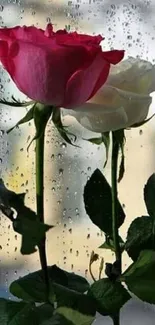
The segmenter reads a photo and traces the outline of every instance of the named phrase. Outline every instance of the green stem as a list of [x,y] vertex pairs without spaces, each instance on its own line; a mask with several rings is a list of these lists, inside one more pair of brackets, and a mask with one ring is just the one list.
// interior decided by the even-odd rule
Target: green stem
[[[36,195],[37,211],[37,215],[42,223],[44,223],[44,142],[45,132],[43,132],[43,134],[37,139],[36,140]],[[45,247],[46,241],[46,236],[44,236],[39,246],[39,253],[41,266],[44,274],[44,276],[46,287],[46,291],[47,299],[48,301],[49,293],[49,281],[47,264],[46,251],[46,245]]]
[[114,316],[113,319],[113,325],[119,325],[120,323],[120,319],[119,314],[118,314]]
[[[115,136],[115,132],[112,132],[112,149],[111,168],[111,172],[112,192],[112,224],[113,238],[115,250],[115,255],[118,269],[120,274],[121,274],[122,265],[121,256],[121,250],[119,242],[119,238],[118,221],[118,208],[117,189],[117,176],[118,158],[119,148],[119,144]],[[118,314],[113,317],[113,324],[115,325],[119,325],[120,323],[120,314],[118,311]]]
[[115,132],[112,132],[112,153],[111,168],[111,172],[112,192],[112,223],[113,239],[114,243],[116,260],[119,268],[120,273],[121,275],[121,250],[119,242],[119,238],[118,221],[118,209],[117,202],[118,204],[117,193],[117,171],[118,161],[119,145],[117,140],[115,137]]

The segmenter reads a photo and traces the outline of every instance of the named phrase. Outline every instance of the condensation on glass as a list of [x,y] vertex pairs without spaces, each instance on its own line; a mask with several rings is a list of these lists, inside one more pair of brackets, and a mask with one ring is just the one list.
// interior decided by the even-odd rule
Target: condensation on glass
[[[82,197],[84,185],[97,166],[102,170],[105,160],[105,151],[104,146],[97,146],[82,140],[96,135],[84,130],[73,118],[68,121],[71,130],[77,135],[79,148],[70,146],[61,139],[50,122],[48,126],[46,136],[45,179],[45,216],[48,223],[56,226],[48,234],[48,241],[47,248],[49,265],[55,263],[61,267],[84,274],[89,278],[88,265],[91,251],[94,250],[108,262],[113,260],[112,254],[104,250],[98,249],[105,237],[96,226],[92,224],[85,212]],[[103,48],[107,50],[115,48],[126,50],[128,56],[140,57],[154,63],[155,59],[154,49],[155,45],[155,0],[142,0],[128,1],[119,0],[115,1],[107,0],[74,0],[70,1],[62,0],[49,1],[45,0],[10,0],[6,1],[0,0],[0,26],[29,25],[33,24],[44,28],[47,23],[51,22],[56,30],[69,25],[70,30],[93,34],[100,34],[104,36]],[[0,105],[0,176],[4,179],[7,186],[17,192],[26,192],[26,203],[35,210],[34,151],[34,145],[32,145],[27,153],[27,146],[34,133],[33,122],[14,130],[11,134],[7,135],[6,131],[18,121],[25,113],[25,109],[8,107]],[[144,206],[142,189],[144,184],[155,168],[155,123],[153,119],[143,130],[135,129],[126,131],[126,174],[119,186],[119,194],[120,200],[124,205],[127,216],[127,220],[121,229],[121,235],[125,239],[126,230],[135,216],[145,215],[146,211]],[[1,296],[8,296],[7,287],[12,280],[29,271],[39,268],[39,261],[37,253],[32,256],[26,257],[21,256],[19,250],[20,237],[14,233],[9,222],[1,216],[0,241],[0,284]],[[154,324],[155,312],[153,308],[138,301],[132,300],[122,309],[122,322],[126,324],[145,324],[150,325]],[[4,69],[0,65],[0,97],[10,99],[12,95],[21,99],[25,98],[16,88]],[[110,168],[109,163],[103,172],[110,181]],[[130,262],[124,255],[123,268]],[[93,269],[96,278],[98,269],[94,264]],[[111,324],[109,318],[105,318],[105,325]],[[153,99],[152,107],[153,111],[155,100]],[[100,324],[100,318],[96,321]]]

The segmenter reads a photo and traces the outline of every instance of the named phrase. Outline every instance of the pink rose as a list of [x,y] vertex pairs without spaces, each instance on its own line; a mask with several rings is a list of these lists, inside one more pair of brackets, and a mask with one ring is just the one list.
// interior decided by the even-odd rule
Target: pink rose
[[79,34],[75,32],[69,33],[65,30],[59,30],[55,33],[51,24],[48,24],[45,31],[34,27],[24,27],[4,28],[0,29],[0,59],[3,65],[19,89],[30,98],[34,100],[42,103],[60,107],[71,108],[84,104],[88,100],[95,94],[106,81],[110,70],[110,64],[116,64],[121,61],[124,55],[124,51],[112,50],[114,51],[103,52],[100,43],[103,39],[100,35],[94,36]]

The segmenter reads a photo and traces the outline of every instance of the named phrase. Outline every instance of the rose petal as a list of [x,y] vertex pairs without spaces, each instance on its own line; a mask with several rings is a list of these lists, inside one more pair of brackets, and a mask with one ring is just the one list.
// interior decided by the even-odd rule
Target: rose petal
[[149,94],[154,91],[155,91],[155,65],[152,65],[150,62],[143,60],[130,57],[130,58],[121,62],[117,65],[111,68],[111,72],[107,80],[107,84],[123,90],[125,90],[141,94]]
[[[59,46],[54,47],[52,52],[50,46],[45,44],[44,47],[34,44],[25,42],[20,42],[16,41],[16,43],[12,42],[14,46],[18,44],[19,48],[16,56],[12,55],[11,50],[9,51],[9,55],[5,61],[3,60],[4,67],[6,68],[15,82],[17,86],[21,91],[32,99],[43,103],[47,103],[59,106],[63,104],[65,93],[65,88],[68,80],[73,73],[73,72],[82,67],[85,62],[89,63],[90,58],[88,53],[82,46],[76,54],[75,49],[69,48],[63,48],[63,49]],[[69,67],[66,63],[68,61],[71,63]],[[15,53],[15,48],[12,48],[14,55]]]
[[12,39],[19,40],[28,42],[32,42],[38,44],[51,44],[52,41],[53,43],[53,39],[49,37],[45,37],[45,33],[44,30],[37,28],[33,26],[25,26],[21,27],[19,26],[15,26],[17,27],[9,28],[0,28],[0,39],[4,39],[9,40],[9,39],[14,40]]
[[105,52],[104,50],[103,55],[105,59],[105,60],[112,64],[116,65],[118,63],[123,59],[125,52],[124,50],[112,50],[114,51],[109,51]]
[[9,71],[9,67],[8,56],[9,49],[8,44],[6,41],[2,40],[0,40],[0,60],[5,68],[8,70],[6,71]]
[[92,93],[93,89],[94,89],[101,72],[101,68],[102,66],[102,71],[104,71],[104,73],[102,73],[102,85],[106,80],[109,72],[110,64],[105,61],[103,57],[102,52],[100,52],[90,66],[86,69],[81,70],[77,71],[72,75],[67,84],[65,100],[64,107],[68,108],[72,108],[74,102],[74,107],[78,106],[86,102]]
[[100,35],[94,36],[90,35],[80,34],[76,32],[67,33],[58,33],[57,31],[57,42],[59,45],[72,46],[77,46],[81,45],[86,46],[98,46],[100,43],[104,38]]
[[8,55],[8,43],[6,41],[2,40],[0,40],[0,59],[6,59],[6,58]]
[[[113,50],[115,51],[103,52],[103,56],[106,60],[108,62],[112,64],[115,64],[119,62],[123,59],[124,55],[124,51],[123,51]],[[106,80],[105,79],[105,67],[104,67],[100,74],[100,75],[92,92],[88,100],[93,97],[102,86]],[[109,70],[110,66],[108,65],[106,66],[107,70],[107,75],[109,74]]]
[[97,104],[90,103],[86,103],[75,110],[69,109],[71,110],[63,110],[63,114],[66,115],[70,115],[74,117],[82,126],[91,131],[100,133],[122,128],[128,121],[128,118],[124,109],[123,108],[119,108],[116,110],[111,107],[107,107]]
[[[101,40],[103,39],[101,35],[93,36],[76,33],[68,33],[64,30],[54,32],[52,24],[48,24],[45,31],[31,26],[27,26],[11,28],[0,28],[0,40],[7,42],[8,49],[6,55],[1,53],[1,60],[4,66],[20,90],[32,99],[40,102],[57,106],[62,106],[71,108],[84,103],[104,84],[107,79],[110,67],[110,62],[116,63],[125,51],[103,52],[100,45]],[[2,43],[2,47],[6,47],[6,44]],[[0,52],[4,52],[3,48]]]
[[49,24],[47,24],[44,34],[45,36],[50,37],[54,35],[53,26],[50,22]]
[[112,131],[120,129],[129,127],[136,123],[143,121],[147,117],[150,104],[151,104],[152,100],[151,96],[146,96],[140,95],[133,93],[122,91],[113,87],[106,86],[103,92],[105,96],[105,100],[100,100],[96,101],[96,96],[93,97],[90,104],[89,102],[84,105],[75,108],[70,114],[74,116],[81,124],[81,125],[90,130],[96,132],[101,132]]

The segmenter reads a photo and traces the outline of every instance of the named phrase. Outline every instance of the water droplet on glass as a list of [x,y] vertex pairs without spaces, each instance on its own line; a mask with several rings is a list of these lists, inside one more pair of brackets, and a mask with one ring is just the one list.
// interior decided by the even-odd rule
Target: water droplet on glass
[[56,183],[56,180],[54,179],[53,178],[52,183]]
[[69,215],[68,219],[69,223],[72,223],[72,219]]
[[59,170],[59,174],[60,176],[63,175],[63,171],[64,171],[61,167]]
[[88,273],[88,269],[86,269],[85,271],[85,275],[87,278]]
[[51,23],[51,18],[49,17],[47,17],[46,21],[48,22],[46,23]]
[[63,216],[67,215],[66,214],[66,209],[64,209],[63,212]]
[[62,148],[66,148],[67,146],[67,144],[66,143],[62,143],[61,146]]
[[4,9],[4,6],[2,5],[0,5],[0,11],[1,13]]
[[4,135],[5,130],[4,132],[4,130],[0,130],[0,136]]

